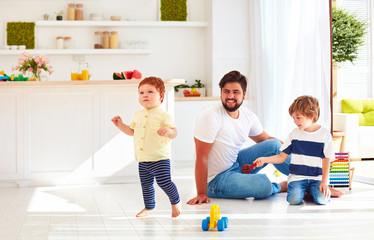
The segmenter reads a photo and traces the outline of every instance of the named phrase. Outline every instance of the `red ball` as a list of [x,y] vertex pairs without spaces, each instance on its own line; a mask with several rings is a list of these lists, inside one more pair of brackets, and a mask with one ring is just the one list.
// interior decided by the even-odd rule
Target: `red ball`
[[242,166],[242,172],[245,174],[247,174],[251,172],[252,170],[252,169],[251,165],[247,164],[246,164]]

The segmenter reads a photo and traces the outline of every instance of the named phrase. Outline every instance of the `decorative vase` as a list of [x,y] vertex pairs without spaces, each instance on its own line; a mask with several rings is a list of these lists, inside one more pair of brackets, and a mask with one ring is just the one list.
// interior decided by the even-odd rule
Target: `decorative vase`
[[29,72],[28,78],[29,76],[29,81],[40,81],[41,79],[40,74],[35,73],[33,72]]

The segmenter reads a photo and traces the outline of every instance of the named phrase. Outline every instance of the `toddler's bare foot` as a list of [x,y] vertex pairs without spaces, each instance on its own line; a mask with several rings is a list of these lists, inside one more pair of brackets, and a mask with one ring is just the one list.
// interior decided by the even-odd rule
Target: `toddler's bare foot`
[[280,183],[279,184],[281,188],[280,192],[287,192],[288,189],[287,182],[288,181],[284,181]]
[[172,218],[178,217],[181,213],[181,203],[179,202],[178,204],[172,205],[171,204],[172,208]]
[[145,208],[137,214],[136,217],[144,217],[150,214],[154,211],[156,210],[154,209],[147,209]]
[[335,189],[331,187],[329,187],[331,192],[331,197],[334,198],[338,198],[344,195],[345,193],[342,191]]

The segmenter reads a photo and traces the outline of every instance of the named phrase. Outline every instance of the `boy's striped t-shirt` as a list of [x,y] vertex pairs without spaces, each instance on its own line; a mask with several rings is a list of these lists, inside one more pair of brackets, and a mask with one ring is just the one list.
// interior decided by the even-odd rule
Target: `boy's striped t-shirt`
[[322,158],[329,158],[331,162],[334,158],[333,141],[330,132],[321,126],[317,131],[309,132],[296,128],[290,133],[280,150],[285,153],[291,156],[290,169],[290,173],[288,178],[288,182],[296,181],[305,179],[322,180]]

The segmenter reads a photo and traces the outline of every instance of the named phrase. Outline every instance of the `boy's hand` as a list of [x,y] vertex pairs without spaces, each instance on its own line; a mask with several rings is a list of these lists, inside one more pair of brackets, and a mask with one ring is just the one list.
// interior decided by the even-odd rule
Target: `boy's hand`
[[331,192],[329,187],[328,184],[320,182],[322,183],[320,184],[319,188],[323,195],[327,198],[331,196]]
[[158,135],[163,136],[170,137],[168,136],[172,134],[172,130],[170,128],[164,127],[162,127],[158,130],[157,131]]
[[111,119],[111,120],[114,124],[117,128],[120,124],[123,124],[122,120],[120,116],[116,116]]
[[262,167],[265,162],[264,159],[265,161],[265,159],[261,157],[259,158],[258,158],[252,163],[257,165],[255,166],[257,167]]

